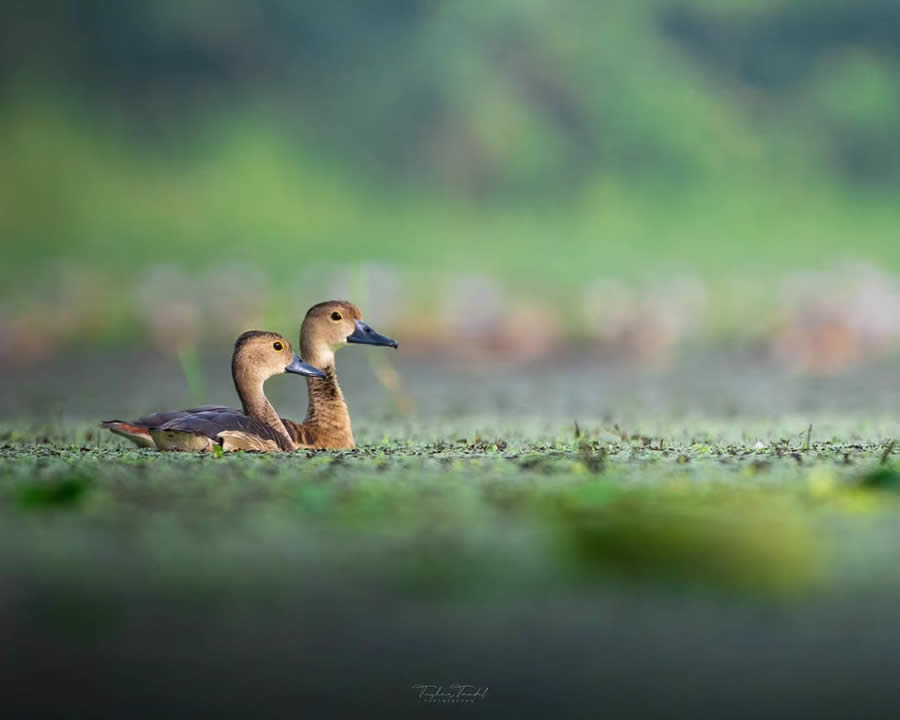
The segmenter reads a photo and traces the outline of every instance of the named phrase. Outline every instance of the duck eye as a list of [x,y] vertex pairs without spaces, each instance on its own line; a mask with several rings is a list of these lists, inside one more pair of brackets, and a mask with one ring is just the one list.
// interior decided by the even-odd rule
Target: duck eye
[[335,321],[339,321],[342,319],[342,315],[338,312],[336,311],[331,314],[331,319]]
[[283,342],[277,341],[273,343],[273,347],[275,351],[281,352],[284,348]]

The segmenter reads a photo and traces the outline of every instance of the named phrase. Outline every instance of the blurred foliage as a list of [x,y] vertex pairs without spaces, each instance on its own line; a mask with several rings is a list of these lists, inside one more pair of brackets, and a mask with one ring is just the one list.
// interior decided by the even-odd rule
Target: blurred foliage
[[900,471],[896,465],[883,463],[881,466],[870,470],[861,476],[859,483],[862,488],[880,490],[892,490],[896,491],[900,486]]
[[407,294],[433,305],[434,270],[488,272],[563,309],[580,300],[582,288],[600,274],[633,275],[649,267],[687,266],[713,279],[725,267],[804,265],[851,253],[900,269],[895,196],[900,175],[899,9],[886,0],[863,0],[851,6],[831,0],[584,2],[439,0],[326,4],[285,0],[233,1],[224,8],[207,0],[108,3],[16,0],[7,4],[0,58],[0,228],[6,244],[0,278],[11,315],[38,297],[53,304],[59,260],[88,268],[106,295],[94,299],[97,328],[121,327],[134,321],[133,300],[116,301],[150,264],[171,264],[193,273],[218,262],[258,266],[276,286],[270,303],[297,298],[298,268],[316,262],[346,264],[373,261],[418,271],[431,268]]
[[571,489],[560,508],[560,529],[575,566],[588,576],[608,574],[634,579],[661,576],[677,580],[693,580],[751,591],[769,591],[789,593],[810,587],[821,570],[820,548],[813,533],[796,510],[763,493],[715,490],[693,498],[682,487],[679,492],[657,488],[622,494],[610,502],[585,501],[583,496],[593,494],[593,487]]
[[30,484],[21,488],[19,492],[20,503],[24,508],[33,509],[42,509],[75,505],[81,501],[91,484],[91,478],[83,469],[68,467],[49,482],[45,481]]
[[819,162],[855,179],[895,180],[900,166],[900,141],[897,131],[900,8],[886,0],[864,0],[850,6],[828,0],[765,3],[656,0],[648,3],[450,2],[440,0],[328,4],[279,0],[230,2],[226,11],[206,0],[147,3],[57,2],[12,2],[3,62],[7,98],[35,80],[52,83],[100,116],[111,112],[146,141],[181,134],[187,124],[246,105],[266,108],[288,132],[299,129],[326,141],[348,167],[390,178],[445,183],[469,193],[506,196],[567,194],[602,171],[658,181],[701,177],[737,161],[761,169],[760,160],[778,160],[779,141],[797,143],[798,158],[781,159],[803,170]]

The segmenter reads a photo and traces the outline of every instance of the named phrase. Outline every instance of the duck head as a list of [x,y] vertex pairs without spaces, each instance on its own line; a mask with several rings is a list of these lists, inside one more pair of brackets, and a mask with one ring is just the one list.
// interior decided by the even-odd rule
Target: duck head
[[316,305],[309,309],[302,324],[300,337],[302,353],[322,366],[330,364],[336,351],[347,344],[367,344],[397,348],[398,344],[396,340],[380,334],[363,321],[361,312],[358,307],[348,301],[327,301]]
[[266,331],[249,331],[242,334],[236,341],[232,360],[232,373],[254,383],[262,383],[272,376],[283,373],[291,373],[314,377],[327,377],[323,371],[303,361],[301,357],[294,353],[290,342],[280,334]]

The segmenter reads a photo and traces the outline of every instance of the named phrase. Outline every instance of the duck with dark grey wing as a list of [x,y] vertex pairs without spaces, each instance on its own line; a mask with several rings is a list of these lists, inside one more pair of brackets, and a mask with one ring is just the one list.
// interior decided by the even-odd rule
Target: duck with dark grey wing
[[302,424],[283,418],[283,423],[292,439],[300,448],[335,449],[353,449],[355,445],[348,408],[338,381],[335,366],[335,352],[348,344],[363,344],[398,348],[397,341],[378,333],[362,320],[362,314],[358,307],[347,301],[334,300],[320,303],[309,309],[301,326],[300,337],[301,354],[312,364],[324,371],[324,377],[311,377],[307,378],[308,400],[308,413]]
[[291,345],[284,337],[276,333],[261,331],[249,331],[237,338],[232,359],[232,377],[244,412],[221,406],[205,406],[187,410],[159,413],[130,422],[115,420],[104,422],[102,426],[133,441],[140,446],[163,450],[206,451],[219,447],[225,450],[251,450],[269,452],[291,451],[298,447],[264,393],[263,386],[266,380],[277,374],[290,373],[325,379],[326,373],[305,362],[293,352]]

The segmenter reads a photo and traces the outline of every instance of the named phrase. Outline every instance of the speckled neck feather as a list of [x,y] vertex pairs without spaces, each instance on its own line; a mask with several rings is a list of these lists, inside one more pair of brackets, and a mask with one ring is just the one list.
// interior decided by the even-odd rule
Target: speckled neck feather
[[310,434],[309,443],[324,447],[355,447],[349,412],[338,381],[334,364],[332,362],[320,368],[327,374],[326,378],[307,377],[308,401],[308,412],[302,428]]

